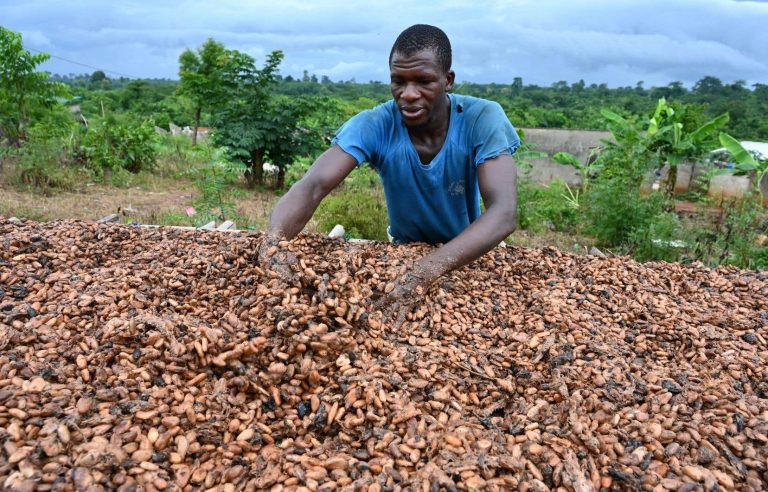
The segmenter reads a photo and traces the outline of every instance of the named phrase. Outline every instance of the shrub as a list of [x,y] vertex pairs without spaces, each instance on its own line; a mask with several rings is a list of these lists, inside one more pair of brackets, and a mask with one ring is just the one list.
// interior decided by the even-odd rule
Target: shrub
[[336,224],[342,224],[350,237],[386,241],[388,218],[383,193],[379,190],[374,189],[360,190],[343,189],[325,198],[315,215],[318,221],[318,230],[327,234]]
[[92,177],[88,170],[76,165],[71,159],[67,142],[60,138],[45,138],[32,136],[21,148],[15,171],[14,180],[18,185],[34,187],[41,191],[52,189],[68,191],[76,190],[86,181]]
[[210,221],[220,221],[237,218],[234,198],[236,193],[234,186],[235,181],[244,174],[246,168],[241,162],[231,162],[223,159],[223,152],[217,152],[212,156],[212,160],[206,164],[192,169],[187,173],[192,179],[199,193],[193,204],[197,210],[196,220],[201,225]]
[[155,174],[162,177],[179,177],[191,169],[208,164],[213,158],[215,150],[212,144],[202,141],[198,141],[197,145],[193,146],[190,138],[184,135],[172,135],[168,134],[156,138],[157,159],[154,169]]
[[342,224],[350,237],[386,241],[387,233],[388,218],[383,189],[379,177],[372,168],[366,166],[353,171],[338,190],[326,198],[321,204],[315,216],[318,222],[318,230],[327,233],[337,224]]
[[103,173],[107,169],[114,171],[120,169],[134,173],[152,169],[156,161],[156,151],[154,145],[156,134],[152,122],[147,120],[140,123],[124,122],[118,121],[114,116],[109,116],[90,127],[84,139],[81,154],[85,161],[99,173]]
[[679,218],[674,213],[666,212],[661,212],[650,217],[630,232],[627,242],[631,254],[637,261],[656,261],[661,260],[671,262],[679,260],[686,246],[685,242],[679,239],[681,230]]
[[518,186],[518,224],[521,229],[528,229],[534,232],[541,232],[546,230],[562,232],[571,232],[576,231],[581,214],[579,199],[579,191],[569,188],[565,182],[558,180],[553,182],[548,186],[539,186],[529,180],[521,180]]
[[704,202],[707,206],[718,205],[715,213],[703,212],[698,220],[690,223],[685,229],[686,240],[690,247],[685,259],[699,261],[709,266],[728,264],[744,268],[768,268],[768,240],[765,235],[768,229],[759,193],[755,192],[744,200],[730,200],[718,203]]

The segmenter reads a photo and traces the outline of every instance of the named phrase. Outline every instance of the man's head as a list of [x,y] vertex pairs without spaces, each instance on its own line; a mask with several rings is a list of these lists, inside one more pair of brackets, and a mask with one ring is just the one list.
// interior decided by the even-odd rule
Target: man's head
[[423,50],[430,50],[434,52],[436,60],[444,73],[450,72],[452,62],[452,52],[450,42],[445,32],[434,26],[423,24],[417,24],[408,28],[401,33],[396,40],[391,50],[389,57],[390,65],[395,53],[406,56],[411,56]]
[[427,25],[414,25],[401,33],[393,45],[389,59],[391,82],[391,91],[406,125],[413,128],[428,127],[447,122],[449,106],[446,94],[452,87],[455,76],[450,68],[452,55],[450,43],[444,32],[438,28]]

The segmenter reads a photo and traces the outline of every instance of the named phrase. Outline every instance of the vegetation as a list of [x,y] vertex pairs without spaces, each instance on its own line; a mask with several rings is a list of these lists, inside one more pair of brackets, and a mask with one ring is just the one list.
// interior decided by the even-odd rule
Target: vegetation
[[[335,81],[307,73],[299,79],[279,74],[283,53],[275,49],[261,63],[211,38],[196,50],[188,49],[179,56],[179,81],[111,79],[102,71],[80,75],[52,76],[37,69],[48,56],[25,51],[20,35],[0,27],[0,156],[12,156],[13,166],[7,177],[18,188],[46,194],[79,190],[92,183],[126,186],[146,185],[163,179],[186,182],[194,192],[187,202],[196,212],[171,211],[155,219],[165,223],[198,225],[209,220],[236,219],[240,225],[253,223],[236,205],[243,196],[258,196],[244,187],[282,191],[298,180],[345,119],[390,98],[388,85],[378,82]],[[614,138],[584,162],[564,152],[554,158],[579,170],[583,184],[577,188],[558,181],[542,188],[525,179],[520,182],[519,228],[534,233],[586,237],[602,248],[644,260],[701,261],[709,265],[732,264],[747,267],[768,267],[766,224],[761,187],[768,165],[742,149],[738,140],[768,139],[768,85],[724,82],[707,76],[688,89],[677,81],[662,87],[608,87],[604,84],[558,82],[549,87],[524,84],[520,77],[507,84],[459,84],[455,91],[498,101],[516,127],[608,129]],[[719,145],[729,150],[736,172],[750,176],[752,187],[748,197],[733,204],[693,195],[703,211],[693,218],[676,215],[673,188],[678,164],[700,159]],[[387,212],[379,179],[370,168],[357,169],[321,206],[315,217],[319,231],[326,232],[339,222],[352,237],[386,239]],[[192,127],[192,137],[158,135],[155,127],[168,128],[171,123]],[[658,191],[644,194],[642,184],[657,172],[667,177]],[[537,150],[526,145],[516,154],[522,169]],[[214,129],[212,136],[198,142],[197,129],[203,125]]]
[[231,60],[230,52],[225,49],[223,44],[217,42],[210,37],[196,53],[188,48],[180,56],[179,60],[180,66],[179,75],[180,79],[179,92],[189,98],[193,106],[194,114],[194,129],[192,139],[193,145],[197,144],[197,138],[203,109],[214,108],[220,102],[223,95],[222,86],[230,82],[229,78],[224,75]]
[[18,146],[27,136],[27,129],[30,119],[43,116],[46,108],[53,104],[53,97],[66,94],[66,88],[61,84],[50,81],[47,73],[37,71],[37,66],[51,58],[45,53],[33,54],[23,48],[21,35],[0,26],[0,137],[5,136],[13,146]]

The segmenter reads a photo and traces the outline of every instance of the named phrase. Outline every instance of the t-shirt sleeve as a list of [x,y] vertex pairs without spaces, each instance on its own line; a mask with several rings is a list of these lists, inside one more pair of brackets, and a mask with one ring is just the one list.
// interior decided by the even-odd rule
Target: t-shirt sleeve
[[352,117],[338,129],[332,141],[332,145],[338,145],[342,150],[355,158],[359,167],[365,162],[374,163],[375,156],[377,153],[380,131],[378,120],[375,116],[373,110],[366,110]]
[[503,155],[512,155],[521,144],[521,140],[501,107],[498,103],[490,102],[478,116],[472,131],[473,147],[473,156],[475,167],[490,159]]

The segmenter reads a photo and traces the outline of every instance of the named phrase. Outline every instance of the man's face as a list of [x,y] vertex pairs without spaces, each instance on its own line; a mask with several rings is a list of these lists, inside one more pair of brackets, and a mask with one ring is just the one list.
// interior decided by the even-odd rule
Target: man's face
[[391,91],[395,101],[399,108],[405,124],[409,127],[421,127],[428,126],[434,122],[435,110],[440,108],[447,103],[445,95],[453,86],[455,76],[453,71],[444,72],[437,61],[435,52],[429,48],[410,56],[406,56],[396,52],[392,56],[390,63]]

